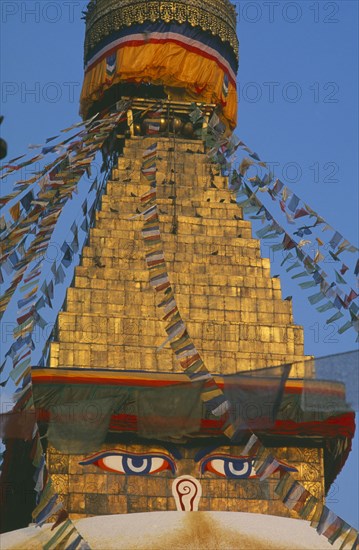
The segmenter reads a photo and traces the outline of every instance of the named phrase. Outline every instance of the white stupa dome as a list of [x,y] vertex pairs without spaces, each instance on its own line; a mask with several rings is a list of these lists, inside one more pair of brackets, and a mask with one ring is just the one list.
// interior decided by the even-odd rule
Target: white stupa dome
[[[93,550],[160,550],[166,548],[173,550],[286,550],[323,550],[340,548],[337,544],[331,545],[326,538],[317,534],[308,521],[299,520],[267,515],[236,512],[150,512],[145,513],[89,517],[74,522],[79,532]],[[1,535],[1,550],[40,550],[53,534],[50,523],[39,528],[32,525],[26,528]]]

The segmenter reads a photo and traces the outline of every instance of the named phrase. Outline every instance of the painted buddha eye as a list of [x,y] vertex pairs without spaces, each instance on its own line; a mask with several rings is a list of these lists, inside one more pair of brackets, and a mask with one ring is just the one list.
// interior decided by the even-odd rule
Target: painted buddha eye
[[154,474],[165,470],[169,470],[175,473],[176,467],[175,463],[172,458],[167,455],[161,453],[155,454],[145,454],[129,453],[122,451],[105,451],[96,454],[78,463],[83,466],[92,464],[106,471],[115,473],[131,475],[145,475]]
[[202,474],[208,471],[222,477],[236,479],[244,479],[256,477],[256,473],[253,467],[253,460],[245,458],[239,458],[221,455],[217,455],[213,456],[210,456],[201,461],[200,470]]

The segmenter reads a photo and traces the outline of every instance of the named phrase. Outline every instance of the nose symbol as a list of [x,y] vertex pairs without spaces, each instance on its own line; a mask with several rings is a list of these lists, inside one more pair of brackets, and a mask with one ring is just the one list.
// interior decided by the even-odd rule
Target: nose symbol
[[202,490],[200,482],[195,478],[189,475],[184,475],[177,478],[173,481],[172,488],[172,493],[176,502],[176,506],[178,511],[197,511],[200,499],[202,495]]

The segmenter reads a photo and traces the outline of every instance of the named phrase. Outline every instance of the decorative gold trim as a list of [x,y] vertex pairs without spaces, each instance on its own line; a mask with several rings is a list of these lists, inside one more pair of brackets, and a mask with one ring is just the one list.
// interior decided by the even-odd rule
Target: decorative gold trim
[[204,31],[208,31],[217,36],[224,42],[229,42],[238,60],[238,39],[236,33],[236,14],[234,6],[227,0],[180,0],[172,1],[164,0],[160,1],[130,0],[97,0],[95,4],[90,5],[87,17],[85,45],[85,56],[102,39],[121,27],[144,23],[146,21],[163,21],[167,23],[174,21],[181,23],[187,22],[192,26],[200,26]]

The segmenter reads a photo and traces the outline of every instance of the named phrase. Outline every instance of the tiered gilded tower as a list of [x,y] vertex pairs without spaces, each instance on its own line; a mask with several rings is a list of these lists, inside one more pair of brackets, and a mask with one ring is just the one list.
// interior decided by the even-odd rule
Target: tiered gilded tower
[[[293,323],[291,302],[282,299],[279,279],[271,277],[269,260],[261,257],[259,241],[252,236],[251,223],[244,220],[219,166],[210,160],[205,144],[188,117],[194,100],[207,118],[215,111],[228,135],[236,126],[236,77],[238,58],[235,7],[227,0],[136,1],[120,0],[92,0],[88,7],[85,52],[86,73],[82,96],[82,112],[84,117],[106,107],[113,108],[122,97],[131,100],[117,166],[112,171],[96,220],[58,321],[57,339],[51,345],[49,364],[54,381],[62,379],[77,388],[82,384],[128,384],[133,388],[154,384],[165,385],[183,372],[166,338],[165,323],[154,288],[150,286],[140,212],[141,198],[149,188],[142,171],[144,151],[157,143],[156,182],[160,231],[168,273],[182,319],[209,372],[218,378],[288,363],[296,363],[286,388],[287,408],[278,412],[279,424],[261,435],[279,459],[295,468],[294,477],[319,498],[323,498],[335,474],[325,464],[329,454],[324,432],[310,430],[305,423],[309,420],[292,403],[304,373],[303,328]],[[250,475],[240,480],[205,468],[198,472],[199,456],[205,447],[216,445],[222,453],[240,459],[245,440],[231,444],[216,433],[198,433],[190,439],[144,437],[131,428],[139,408],[130,404],[112,417],[112,424],[121,427],[103,442],[94,459],[92,453],[68,452],[49,444],[47,455],[50,474],[72,518],[103,514],[175,510],[177,505],[172,488],[174,474],[197,476],[202,487],[198,510],[254,512],[299,517],[283,505],[274,491],[279,474],[263,482]],[[175,466],[137,476],[146,460],[159,459],[167,446],[173,460],[175,443],[179,457]],[[121,455],[122,470],[110,458]]]
[[81,266],[77,268],[73,286],[67,293],[66,310],[60,313],[58,324],[59,341],[51,346],[50,366],[63,366],[147,370],[161,372],[180,372],[181,368],[169,346],[157,351],[166,337],[155,295],[148,282],[149,277],[145,261],[145,250],[141,233],[143,222],[139,217],[133,219],[139,206],[139,197],[146,192],[147,185],[141,178],[142,153],[147,146],[156,141],[160,158],[157,164],[158,201],[165,254],[180,310],[209,370],[220,375],[303,360],[303,329],[293,323],[291,302],[282,300],[279,278],[271,278],[269,260],[261,257],[259,240],[252,238],[251,223],[244,220],[228,189],[228,178],[221,176],[216,166],[210,164],[201,141],[176,138],[134,138],[127,140],[117,169],[113,170],[94,228],[90,232],[89,244],[83,251]]

